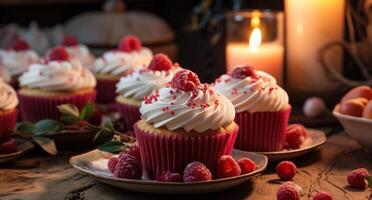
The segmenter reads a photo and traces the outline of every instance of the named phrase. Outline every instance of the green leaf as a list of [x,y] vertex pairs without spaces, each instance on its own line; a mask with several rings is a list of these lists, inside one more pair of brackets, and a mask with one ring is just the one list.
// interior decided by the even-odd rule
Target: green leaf
[[104,151],[112,153],[119,153],[123,151],[126,147],[123,143],[116,141],[111,141],[104,143],[105,144],[99,146],[98,149]]
[[51,139],[46,137],[33,137],[34,141],[44,150],[50,154],[52,155],[56,155],[57,154],[57,150],[54,140]]
[[367,176],[366,179],[368,183],[368,185],[371,189],[372,187],[372,176]]
[[92,116],[94,112],[95,108],[94,104],[90,103],[87,103],[83,108],[80,114],[79,118],[83,120],[89,120]]
[[105,128],[112,130],[114,129],[114,125],[110,122],[106,122],[104,125]]
[[21,122],[17,127],[17,131],[31,133],[33,133],[36,128],[34,124],[30,122]]
[[44,133],[49,133],[57,131],[61,129],[61,123],[55,120],[47,119],[39,121],[35,124],[35,128],[34,133],[36,136],[40,136],[46,134]]
[[65,116],[61,116],[60,121],[65,124],[70,124],[68,125],[76,124],[80,122],[80,119],[77,117],[70,115],[63,115]]
[[65,104],[57,106],[58,109],[62,114],[67,115],[71,115],[77,117],[79,117],[79,110],[75,105],[69,104]]

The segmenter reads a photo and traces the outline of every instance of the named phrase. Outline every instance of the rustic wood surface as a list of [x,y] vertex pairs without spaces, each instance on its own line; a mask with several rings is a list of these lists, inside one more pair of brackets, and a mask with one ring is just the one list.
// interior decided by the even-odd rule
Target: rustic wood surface
[[[275,195],[280,183],[274,171],[275,167],[275,163],[271,163],[264,174],[227,191],[210,194],[190,196],[174,196],[136,193],[118,189],[98,182],[92,178],[79,172],[71,167],[68,163],[69,157],[78,153],[70,153],[62,152],[57,156],[53,157],[39,151],[34,151],[23,157],[10,163],[0,166],[0,200],[17,200],[21,199],[34,200],[78,200],[82,199],[105,200],[123,199],[127,200],[142,199],[146,200],[191,199],[248,199],[271,200],[276,199]],[[362,149],[356,142],[351,139],[344,133],[341,133],[330,136],[327,143],[317,150],[294,160],[299,168],[299,172],[293,180],[302,187],[303,194],[301,199],[312,199],[313,192],[321,190],[332,192],[336,200],[350,199],[357,200],[367,199],[372,200],[372,194],[371,189],[359,190],[352,189],[347,186],[346,180],[346,176],[349,171],[355,168],[364,167],[368,169],[372,169],[372,153]]]

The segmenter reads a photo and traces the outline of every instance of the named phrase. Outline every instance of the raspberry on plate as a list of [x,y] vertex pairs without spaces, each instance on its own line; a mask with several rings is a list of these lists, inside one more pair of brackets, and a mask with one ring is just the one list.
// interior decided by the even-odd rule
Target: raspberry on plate
[[171,87],[173,88],[182,90],[188,92],[186,91],[191,91],[196,89],[200,84],[200,81],[197,75],[191,71],[186,69],[185,69],[177,72],[174,76],[171,82]]
[[172,172],[168,170],[166,171],[165,171],[156,177],[157,182],[158,181],[165,182],[182,182],[182,176],[178,173],[172,173]]
[[366,181],[366,177],[367,177],[371,176],[367,169],[363,168],[360,168],[353,170],[348,174],[347,179],[348,182],[352,188],[365,188],[367,184]]
[[48,52],[48,56],[49,60],[54,61],[64,61],[69,59],[70,57],[69,53],[66,50],[63,46],[59,46],[55,47]]
[[237,176],[241,174],[241,170],[239,164],[229,155],[222,155],[217,164],[217,167],[216,174],[218,178],[225,178]]
[[119,178],[134,179],[140,179],[142,174],[141,171],[141,169],[139,163],[135,157],[128,154],[121,154],[118,159],[118,162],[115,168],[114,175],[115,176]]
[[287,181],[292,179],[295,175],[297,171],[297,167],[296,166],[293,162],[289,161],[283,161],[279,163],[276,168],[276,172],[280,179],[284,181]]
[[13,139],[12,139],[8,140],[8,141],[1,144],[0,147],[0,154],[7,154],[12,153],[17,151],[17,147],[16,144],[15,144]]
[[254,70],[254,68],[248,65],[241,65],[243,66],[238,66],[234,68],[234,69],[231,73],[231,77],[238,79],[243,79],[247,77],[251,77],[256,78],[257,76],[257,75]]
[[255,162],[250,159],[246,158],[242,158],[238,160],[238,164],[239,164],[241,170],[241,174],[247,174],[253,172],[257,167]]
[[138,51],[140,51],[142,47],[142,46],[141,42],[139,38],[133,35],[129,35],[125,37],[120,41],[118,48],[119,50],[127,52]]
[[304,141],[307,136],[307,132],[305,127],[300,124],[292,124],[287,127],[285,139],[285,148],[299,148],[300,146]]
[[277,193],[277,200],[300,200],[301,194],[301,188],[297,185],[292,182],[284,182],[280,187]]
[[77,46],[78,44],[78,42],[76,38],[72,36],[68,35],[64,36],[63,40],[62,45],[71,47],[73,46]]
[[112,156],[108,161],[107,166],[110,172],[114,174],[116,166],[118,162],[118,157],[116,156]]
[[186,166],[185,171],[184,169],[183,180],[185,182],[193,182],[204,181],[208,181],[212,180],[212,175],[208,168],[202,163],[197,161],[194,161]]
[[166,71],[171,69],[173,64],[172,62],[167,55],[161,53],[157,53],[152,59],[148,67],[150,70],[159,71]]
[[20,39],[15,40],[11,45],[10,48],[16,51],[22,51],[30,49],[30,47],[28,43],[24,40]]
[[315,193],[313,197],[313,200],[333,200],[332,194],[328,193],[329,192],[324,192],[320,191],[320,192]]

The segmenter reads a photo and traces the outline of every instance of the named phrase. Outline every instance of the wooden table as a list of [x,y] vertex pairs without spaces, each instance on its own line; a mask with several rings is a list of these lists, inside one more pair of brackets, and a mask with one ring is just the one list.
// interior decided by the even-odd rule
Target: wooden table
[[[204,195],[186,196],[174,196],[136,193],[122,190],[97,182],[92,178],[79,172],[71,167],[68,163],[69,157],[77,153],[70,153],[62,152],[57,156],[53,157],[39,151],[35,151],[11,163],[0,166],[0,199],[3,200],[17,199],[40,200],[44,199],[49,200],[76,200],[80,199],[99,200],[110,200],[119,199],[132,200],[137,199],[152,200],[157,199],[161,200],[180,199],[248,199],[271,200],[275,199],[276,192],[280,184],[275,173],[275,163],[270,164],[268,168],[264,174],[227,191]],[[320,190],[332,192],[336,200],[342,200],[347,199],[360,200],[367,199],[372,200],[372,194],[371,189],[361,190],[350,189],[347,185],[346,180],[346,176],[349,171],[355,168],[363,167],[372,170],[372,153],[362,149],[356,142],[351,139],[344,133],[339,133],[330,136],[327,143],[319,149],[300,158],[293,160],[299,168],[299,172],[293,180],[302,187],[303,194],[302,199],[311,199],[312,192]]]

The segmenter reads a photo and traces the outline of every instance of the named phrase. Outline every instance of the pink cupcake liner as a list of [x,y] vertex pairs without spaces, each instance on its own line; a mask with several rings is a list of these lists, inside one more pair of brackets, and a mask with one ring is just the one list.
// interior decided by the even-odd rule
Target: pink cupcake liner
[[139,108],[138,106],[130,105],[119,103],[117,103],[117,108],[123,120],[123,129],[126,131],[133,130],[133,125],[138,121],[141,119],[141,113],[139,112]]
[[18,93],[20,104],[20,110],[22,117],[23,121],[35,122],[44,119],[59,119],[61,115],[57,108],[58,105],[67,104],[72,104],[76,106],[80,109],[84,107],[88,102],[95,103],[96,95],[96,90],[91,90],[93,91],[80,94],[76,94],[64,96],[52,97],[40,97],[24,95],[20,93]]
[[97,103],[108,104],[115,103],[116,95],[117,97],[115,90],[116,92],[116,83],[119,81],[115,80],[97,79],[97,84],[96,88],[97,92]]
[[14,111],[7,112],[3,114],[0,114],[0,144],[10,140],[11,138],[11,133],[10,129],[11,129],[15,128],[17,120],[18,112],[15,108]]
[[166,135],[147,132],[139,128],[138,123],[134,125],[136,137],[139,145],[142,161],[143,170],[145,175],[154,178],[162,172],[168,170],[182,174],[185,167],[190,163],[194,161],[198,161],[204,164],[214,173],[216,164],[222,155],[231,154],[232,149],[239,127],[238,127],[231,133],[219,133],[211,135],[190,136],[172,135]]
[[237,113],[235,119],[240,128],[239,133],[235,142],[235,148],[246,151],[265,152],[278,151],[284,149],[285,137],[285,133],[291,111],[291,108],[289,108],[284,110],[276,112],[255,112],[257,113],[243,112]]

